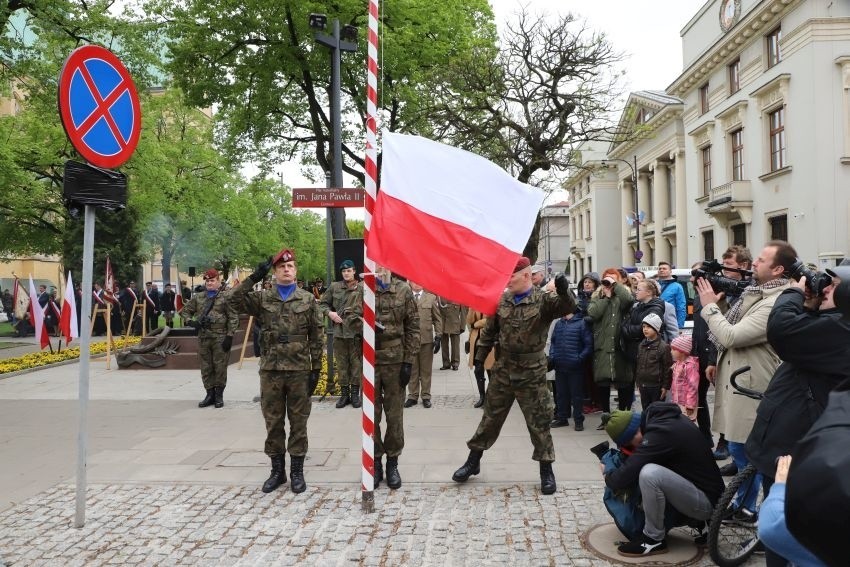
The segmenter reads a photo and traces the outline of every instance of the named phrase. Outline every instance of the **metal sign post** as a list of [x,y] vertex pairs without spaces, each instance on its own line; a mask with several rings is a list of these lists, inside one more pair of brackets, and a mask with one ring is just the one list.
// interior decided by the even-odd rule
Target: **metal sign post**
[[[72,218],[84,207],[83,288],[81,314],[91,319],[92,284],[95,220],[95,208],[120,209],[126,205],[126,177],[118,172],[102,169],[119,167],[129,159],[137,147],[141,129],[141,111],[135,84],[126,68],[112,52],[98,45],[87,45],[75,49],[66,60],[59,77],[58,104],[62,125],[73,146],[91,165],[80,164],[70,161],[65,165],[63,195]],[[85,525],[88,401],[91,324],[80,321],[81,332],[80,341],[78,445],[76,477],[76,504],[73,527],[81,528]]]

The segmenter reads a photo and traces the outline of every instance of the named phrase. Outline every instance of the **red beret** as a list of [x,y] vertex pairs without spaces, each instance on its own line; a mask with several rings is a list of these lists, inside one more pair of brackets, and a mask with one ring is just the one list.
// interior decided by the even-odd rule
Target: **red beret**
[[219,277],[219,272],[215,269],[211,268],[206,271],[203,275],[203,279],[205,280],[212,279]]
[[530,260],[526,257],[522,256],[518,260],[514,269],[514,273],[529,267],[531,265]]
[[295,261],[295,255],[293,250],[286,248],[280,251],[276,256],[274,256],[272,264],[274,266],[281,262],[286,262]]

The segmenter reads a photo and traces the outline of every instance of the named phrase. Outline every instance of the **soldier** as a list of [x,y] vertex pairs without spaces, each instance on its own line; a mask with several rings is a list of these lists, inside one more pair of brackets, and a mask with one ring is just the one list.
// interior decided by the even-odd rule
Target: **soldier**
[[[392,489],[401,487],[401,479],[398,469],[398,458],[404,446],[403,419],[403,398],[412,374],[413,361],[419,349],[419,317],[412,291],[406,283],[392,279],[389,269],[377,266],[375,310],[376,325],[375,412],[375,488],[384,477],[382,459],[385,452],[387,456],[386,470],[387,486]],[[380,425],[382,411],[386,413],[386,434],[382,439]]]
[[[265,453],[269,456],[272,464],[271,474],[262,487],[263,492],[270,493],[286,481],[285,454],[288,448],[291,459],[290,475],[292,493],[301,493],[307,489],[303,473],[303,464],[308,448],[307,423],[311,410],[311,397],[318,383],[322,365],[323,331],[319,316],[318,305],[310,292],[296,286],[297,267],[294,252],[289,249],[284,249],[257,267],[256,271],[232,291],[231,300],[238,311],[253,315],[260,325],[262,350],[260,366],[261,394],[261,407],[266,425]],[[275,285],[260,291],[253,291],[254,286],[261,281],[273,266]],[[287,448],[286,442],[285,419],[288,414],[290,429]]]
[[440,297],[439,303],[443,328],[441,341],[442,355],[442,365],[440,370],[445,370],[450,368],[455,371],[458,371],[460,360],[460,334],[463,333],[466,323],[466,319],[468,308],[459,304],[450,302]]
[[355,266],[353,261],[347,259],[339,264],[343,280],[334,283],[322,294],[319,305],[320,313],[329,317],[333,323],[334,334],[333,345],[334,358],[341,392],[336,408],[343,408],[350,403],[356,408],[361,407],[360,386],[362,375],[362,322],[363,309],[362,296],[363,292],[362,285],[355,277]]
[[418,310],[420,324],[419,337],[419,349],[414,359],[411,381],[408,387],[407,399],[404,404],[405,409],[417,404],[421,389],[421,396],[425,409],[432,406],[430,393],[433,359],[434,355],[440,351],[441,345],[442,325],[441,312],[437,296],[424,290],[421,286],[413,282],[409,281]]
[[482,367],[491,349],[496,346],[496,357],[484,405],[484,414],[474,435],[467,444],[470,452],[466,462],[453,475],[453,481],[464,482],[480,472],[480,460],[484,451],[494,444],[515,399],[523,412],[534,448],[532,459],[540,462],[541,490],[543,494],[555,493],[556,485],[552,465],[555,457],[550,428],[554,404],[546,383],[547,360],[544,349],[550,324],[553,320],[575,310],[576,306],[567,278],[562,273],[542,289],[535,288],[531,281],[530,261],[523,256],[517,263],[507,289],[499,301],[496,314],[488,319],[478,341],[474,355],[475,371]]
[[180,314],[186,325],[197,330],[199,338],[198,351],[203,383],[206,390],[206,397],[197,405],[201,408],[213,405],[217,408],[223,407],[223,391],[226,386],[228,366],[233,337],[238,327],[238,315],[222,291],[219,272],[211,268],[204,273],[205,291],[194,295],[184,307]]

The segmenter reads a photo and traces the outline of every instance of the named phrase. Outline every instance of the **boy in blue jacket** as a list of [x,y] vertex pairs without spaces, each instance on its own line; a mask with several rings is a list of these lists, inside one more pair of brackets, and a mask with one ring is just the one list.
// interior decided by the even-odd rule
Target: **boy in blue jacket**
[[550,366],[555,370],[556,396],[555,415],[550,427],[568,427],[571,414],[574,418],[576,432],[584,430],[583,399],[584,362],[593,354],[593,337],[591,329],[580,313],[576,312],[568,314],[556,322],[552,335],[549,353]]

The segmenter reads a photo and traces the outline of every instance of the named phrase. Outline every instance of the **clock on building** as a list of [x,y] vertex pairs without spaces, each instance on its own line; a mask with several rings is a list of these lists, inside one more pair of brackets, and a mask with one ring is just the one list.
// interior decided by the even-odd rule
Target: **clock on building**
[[741,8],[740,0],[721,0],[719,19],[721,29],[724,33],[729,31],[737,22],[740,16]]

